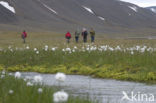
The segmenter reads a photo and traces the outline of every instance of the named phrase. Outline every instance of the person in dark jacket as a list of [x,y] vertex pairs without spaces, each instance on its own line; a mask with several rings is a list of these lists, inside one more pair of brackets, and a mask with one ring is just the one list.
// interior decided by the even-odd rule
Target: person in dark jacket
[[94,32],[93,28],[91,28],[90,32],[91,40],[92,44],[93,43],[95,39],[95,30]]
[[87,41],[88,32],[87,31],[84,27],[82,33],[83,38],[83,42],[86,43]]
[[22,32],[21,38],[22,36],[23,42],[24,43],[26,43],[27,34],[25,30]]
[[70,43],[71,36],[70,32],[67,32],[65,36],[66,40],[67,38],[67,43]]
[[79,38],[80,32],[78,28],[75,32],[75,40],[77,44],[79,40]]

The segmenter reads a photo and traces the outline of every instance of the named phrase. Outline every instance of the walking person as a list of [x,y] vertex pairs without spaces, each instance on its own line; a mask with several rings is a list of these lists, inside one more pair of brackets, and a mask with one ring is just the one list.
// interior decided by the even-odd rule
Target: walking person
[[86,43],[87,42],[87,38],[88,34],[87,29],[83,28],[82,34],[83,38],[83,42]]
[[67,43],[70,43],[71,36],[70,32],[67,32],[65,36],[66,40],[67,38]]
[[90,33],[91,39],[91,43],[94,43],[95,37],[95,32],[93,28],[91,28]]
[[78,28],[75,32],[75,40],[77,44],[79,40],[79,38],[80,32]]
[[23,43],[26,43],[27,34],[25,30],[22,32],[22,36],[21,34],[23,41]]

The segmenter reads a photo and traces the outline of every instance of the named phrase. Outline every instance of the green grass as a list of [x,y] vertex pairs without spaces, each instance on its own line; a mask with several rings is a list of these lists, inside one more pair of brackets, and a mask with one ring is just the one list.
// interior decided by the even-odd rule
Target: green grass
[[[5,69],[9,71],[28,71],[33,72],[50,73],[63,72],[67,74],[89,75],[93,77],[102,78],[108,78],[122,80],[151,83],[156,83],[156,52],[151,53],[149,52],[142,53],[136,52],[132,55],[128,52],[119,52],[121,51],[111,52],[110,51],[104,52],[94,51],[89,53],[87,52],[77,52],[70,54],[66,54],[60,50],[58,50],[55,52],[50,51],[46,52],[41,49],[46,45],[49,45],[49,47],[57,47],[61,48],[77,46],[77,47],[81,47],[85,44],[82,43],[82,38],[80,38],[80,41],[77,45],[74,41],[74,37],[72,32],[72,39],[70,44],[68,45],[64,42],[66,41],[64,37],[65,34],[61,33],[45,32],[31,32],[27,31],[28,33],[28,38],[26,39],[27,43],[25,44],[22,43],[21,32],[10,32],[4,31],[6,32],[0,32],[0,48],[4,48],[8,51],[4,52],[0,52],[0,70]],[[115,47],[119,45],[126,48],[131,47],[137,45],[143,45],[150,46],[156,49],[156,40],[137,40],[111,39],[105,38],[102,35],[96,34],[95,45],[99,46],[100,45],[109,45]],[[24,47],[28,45],[33,49],[35,47],[40,49],[40,53],[38,56],[33,50],[17,51],[11,52],[6,49],[11,45],[15,48],[18,47]],[[88,42],[90,42],[90,38],[88,38]]]
[[0,58],[4,58],[0,60],[0,69],[2,70],[4,69],[8,71],[28,71],[33,72],[48,73],[52,73],[63,72],[67,74],[85,75],[89,75],[93,77],[102,78],[108,78],[120,80],[132,81],[141,82],[152,83],[156,83],[156,62],[155,64],[156,58],[156,52],[151,53],[146,51],[147,52],[142,53],[135,51],[133,56],[128,52],[122,52],[118,51],[110,52],[112,51],[100,52],[101,51],[84,52],[66,53],[62,52],[59,48],[58,50],[54,52],[50,51],[45,51],[40,49],[40,53],[38,54],[37,54],[32,50],[16,51],[12,52],[8,50],[5,52],[0,52]]
[[[0,78],[0,103],[54,103],[53,100],[53,95],[56,91],[57,93],[57,87],[51,87],[39,85],[29,86],[26,85],[26,82],[21,79],[17,79],[11,76],[6,75],[4,78]],[[86,99],[81,97],[82,98],[78,97],[73,97],[73,96],[69,94],[69,98],[67,102],[65,103],[92,103],[92,102]],[[42,88],[43,90],[43,92],[42,93],[38,93],[38,88]],[[9,90],[13,90],[14,91],[13,94],[9,94]]]

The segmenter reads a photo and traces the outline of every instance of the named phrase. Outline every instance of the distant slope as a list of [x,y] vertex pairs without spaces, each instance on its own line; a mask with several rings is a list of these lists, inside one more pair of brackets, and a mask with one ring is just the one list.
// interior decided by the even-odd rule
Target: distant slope
[[5,8],[1,5],[0,6],[0,24],[16,24],[16,26],[18,26],[22,28],[30,28],[57,31],[61,31],[72,30],[78,27],[84,27],[88,28],[92,27],[96,29],[97,31],[102,32],[118,32],[127,31],[127,29],[123,29],[123,28],[127,28],[133,30],[148,28],[155,28],[156,26],[156,13],[154,13],[150,10],[143,8],[137,6],[133,4],[124,2],[117,0],[4,0],[6,1],[12,6],[14,7],[16,12],[15,14],[11,12]]
[[148,7],[146,8],[150,10],[155,13],[156,13],[156,6],[151,6],[153,7]]
[[1,5],[0,6],[0,23],[4,23],[11,24],[17,22],[17,18],[16,15]]

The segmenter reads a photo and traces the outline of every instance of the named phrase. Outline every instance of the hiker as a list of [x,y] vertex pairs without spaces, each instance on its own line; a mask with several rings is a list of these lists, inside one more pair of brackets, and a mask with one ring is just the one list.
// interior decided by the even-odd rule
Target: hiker
[[80,32],[78,28],[75,32],[75,39],[76,43],[78,43]]
[[25,40],[27,36],[27,34],[25,30],[22,32],[22,36],[21,34],[23,41],[23,43],[26,43],[26,40]]
[[87,41],[87,37],[88,33],[86,29],[84,27],[82,33],[83,38],[83,42],[86,43]]
[[70,43],[71,36],[70,32],[67,32],[65,36],[66,40],[67,38],[67,43]]
[[95,39],[95,30],[94,32],[93,28],[91,28],[90,33],[91,39],[91,43],[93,43]]

